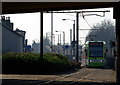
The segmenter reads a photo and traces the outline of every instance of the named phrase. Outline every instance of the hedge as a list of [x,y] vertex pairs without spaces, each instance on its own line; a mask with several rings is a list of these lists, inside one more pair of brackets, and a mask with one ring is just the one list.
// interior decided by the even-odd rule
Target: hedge
[[2,67],[3,65],[2,69],[3,71],[1,72],[5,73],[26,74],[45,74],[50,73],[63,71],[68,70],[72,68],[78,67],[78,65],[76,63],[70,62],[67,60],[67,56],[66,58],[65,56],[54,53],[45,53],[43,56],[43,58],[39,56],[41,55],[37,53],[6,53],[8,54],[4,54],[2,57]]

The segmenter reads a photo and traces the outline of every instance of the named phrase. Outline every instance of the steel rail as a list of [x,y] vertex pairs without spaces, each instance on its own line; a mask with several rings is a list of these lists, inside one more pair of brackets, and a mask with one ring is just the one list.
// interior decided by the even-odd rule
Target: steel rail
[[[73,76],[74,75],[79,73],[80,74],[88,72],[88,70],[86,68],[83,68],[83,70],[82,71],[79,71],[75,73],[69,74],[64,76],[62,75],[62,77],[59,78],[53,78],[53,80],[47,81],[36,85],[47,85],[47,84],[50,84],[56,82],[58,80]],[[65,85],[70,85],[70,84],[73,84],[77,82],[75,79],[74,81],[68,81]],[[85,74],[86,75],[80,78],[78,78],[79,81],[80,79],[84,79],[84,77],[89,76],[90,74],[89,73]],[[91,74],[91,75],[93,75]],[[77,77],[76,77],[77,78]]]

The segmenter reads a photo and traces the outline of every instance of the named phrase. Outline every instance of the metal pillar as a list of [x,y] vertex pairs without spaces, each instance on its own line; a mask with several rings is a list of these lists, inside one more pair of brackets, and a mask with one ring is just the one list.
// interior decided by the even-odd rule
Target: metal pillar
[[76,39],[77,37],[76,42],[76,62],[78,62],[78,57],[79,59],[78,55],[79,57],[79,12],[77,12],[76,15]]
[[63,37],[64,41],[63,39],[64,43],[64,47],[65,45],[65,32],[63,32]]
[[43,12],[40,12],[40,57],[43,58]]
[[54,46],[55,44],[55,34],[54,36]]
[[70,55],[72,55],[72,49],[73,51],[72,46],[72,29],[70,29],[70,43],[71,47],[70,51]]
[[60,46],[61,44],[61,33],[60,35]]
[[63,50],[65,55],[65,47],[64,49],[65,45],[65,32],[63,30]]
[[53,32],[53,13],[51,11],[51,49],[52,51],[53,40],[53,36],[52,38]]
[[59,34],[58,36],[58,46],[59,44]]
[[70,29],[70,44],[71,46],[72,38],[72,29]]
[[73,30],[73,41],[75,41],[75,21],[74,19]]
[[120,42],[119,44],[120,38],[120,33],[119,35],[120,31],[120,16],[119,19],[116,19],[116,29],[117,27],[116,31],[117,29],[116,33],[117,37],[116,35],[117,39],[117,82],[119,82],[120,84]]
[[[73,28],[73,43],[74,41],[73,46],[73,57],[75,57],[75,43],[76,45],[75,40],[75,20],[72,21],[74,21]],[[76,30],[76,32],[77,32],[77,31]]]
[[120,83],[120,42],[119,44],[120,38],[120,33],[119,35],[120,31],[119,28],[120,30],[120,15],[119,17],[120,13],[120,4],[119,6],[120,2],[116,2],[118,3],[115,3],[114,8],[114,17],[116,20],[116,37],[117,41],[116,39],[117,45],[117,57],[116,64],[117,62],[117,67],[116,74],[117,72],[116,77],[117,83]]

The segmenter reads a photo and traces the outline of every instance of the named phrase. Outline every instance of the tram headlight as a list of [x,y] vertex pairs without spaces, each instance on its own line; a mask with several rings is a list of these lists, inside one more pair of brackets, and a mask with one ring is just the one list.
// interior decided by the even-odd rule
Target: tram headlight
[[100,60],[100,62],[103,62],[103,60]]
[[92,62],[92,60],[89,61]]

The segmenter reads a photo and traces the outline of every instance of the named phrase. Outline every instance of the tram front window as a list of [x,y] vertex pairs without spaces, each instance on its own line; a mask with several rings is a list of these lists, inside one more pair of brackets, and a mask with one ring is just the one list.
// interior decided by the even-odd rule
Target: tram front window
[[90,47],[90,57],[102,57],[103,55],[103,48],[101,47]]

